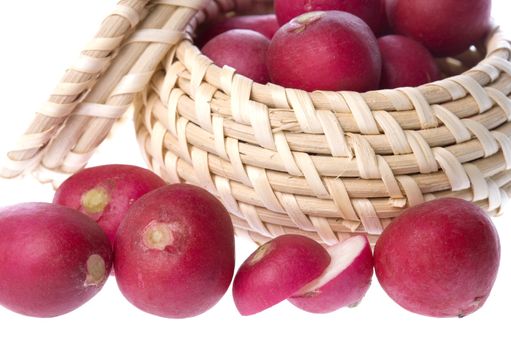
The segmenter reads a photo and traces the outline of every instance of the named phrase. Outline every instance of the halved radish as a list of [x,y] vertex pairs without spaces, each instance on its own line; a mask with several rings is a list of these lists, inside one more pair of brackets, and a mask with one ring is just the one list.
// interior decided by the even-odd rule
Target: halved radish
[[326,313],[331,312],[343,307],[356,305],[363,297],[370,287],[373,271],[373,258],[369,242],[365,236],[359,235],[335,245],[327,248],[331,258],[330,264],[321,276],[303,287],[288,300],[294,305],[306,311],[316,313]]
[[239,312],[243,315],[251,315],[264,310],[288,298],[297,292],[303,286],[321,275],[330,262],[330,257],[327,251],[317,242],[304,236],[296,235],[282,235],[264,244],[248,257],[240,267],[233,282],[233,293],[234,301]]

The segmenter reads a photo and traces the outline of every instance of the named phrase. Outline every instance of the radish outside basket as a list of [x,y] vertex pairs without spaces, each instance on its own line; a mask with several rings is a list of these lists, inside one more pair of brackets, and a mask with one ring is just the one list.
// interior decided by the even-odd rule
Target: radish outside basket
[[[222,201],[231,214],[237,233],[248,236],[259,243],[281,234],[304,234],[329,245],[354,234],[366,233],[373,244],[386,225],[405,208],[436,198],[450,196],[472,201],[491,214],[499,214],[511,190],[511,45],[498,26],[489,34],[484,43],[459,56],[438,61],[447,78],[420,87],[373,91],[364,93],[321,91],[311,93],[270,84],[260,85],[226,67],[217,67],[192,43],[197,27],[206,20],[231,12],[254,13],[269,12],[273,1],[189,0],[136,1],[121,1],[115,13],[104,22],[114,19],[123,26],[108,37],[104,28],[82,54],[82,62],[69,70],[88,77],[85,81],[64,80],[12,152],[2,172],[7,178],[34,170],[43,181],[68,175],[82,168],[117,119],[133,104],[138,140],[149,167],[170,182],[189,182],[206,188]],[[102,58],[85,64],[91,52]],[[91,62],[101,65],[88,72]]]

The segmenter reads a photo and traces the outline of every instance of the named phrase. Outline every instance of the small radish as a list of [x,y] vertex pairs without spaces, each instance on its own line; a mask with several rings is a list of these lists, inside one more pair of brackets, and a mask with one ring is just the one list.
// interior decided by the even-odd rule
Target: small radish
[[45,203],[24,203],[0,209],[0,304],[17,313],[37,317],[55,317],[69,312],[81,306],[100,291],[108,277],[112,263],[112,251],[108,239],[102,230],[94,221],[82,213],[66,207]]
[[303,287],[288,300],[294,305],[306,311],[316,313],[326,313],[331,312],[343,307],[356,305],[364,296],[370,286],[373,273],[373,257],[369,242],[365,236],[359,235],[327,248],[332,260],[326,270],[316,279]]
[[412,0],[386,0],[386,9],[389,22],[395,33],[411,37],[425,45],[435,56],[448,56],[460,54],[474,44],[481,40],[491,27],[491,0]]
[[384,89],[391,89],[401,87],[414,87],[440,79],[440,71],[431,53],[420,43],[410,38],[400,35],[388,35],[378,38],[378,44],[380,49],[382,60],[382,74],[380,87]]
[[306,1],[286,0],[275,0],[275,11],[280,25],[283,25],[295,17],[307,12],[318,11],[344,11],[352,14],[360,18],[369,25],[376,35],[379,33],[383,25],[382,16],[383,0],[310,0]]
[[231,282],[234,270],[234,239],[233,226],[228,212],[215,197],[202,188],[185,184],[174,184],[157,189],[145,195],[132,205],[119,229],[115,247],[115,266],[116,280],[121,292],[133,305],[146,312],[169,318],[183,318],[199,315],[214,306],[226,292]]
[[268,14],[264,15],[250,15],[229,17],[219,21],[208,23],[201,29],[196,41],[197,45],[201,47],[215,36],[232,29],[249,29],[261,33],[269,39],[271,39],[280,26],[277,21],[275,14]]
[[481,209],[470,202],[455,198],[441,198],[418,205],[406,210],[388,225],[376,243],[374,255],[376,275],[381,285],[390,297],[405,309],[419,314],[436,317],[460,317],[465,316],[479,309],[487,300],[497,275],[500,258],[500,246],[498,234],[490,219]]
[[267,63],[271,81],[284,87],[300,89],[307,91],[322,90],[330,90],[334,91],[345,90],[361,92],[378,88],[381,72],[381,57],[375,36],[367,25],[360,18],[345,12],[333,11],[306,13],[295,18],[280,28],[274,36],[268,50]]
[[164,180],[149,170],[136,166],[117,164],[112,164],[83,169],[70,177],[60,185],[54,196],[53,203],[63,205],[78,210],[95,220],[105,232],[113,245],[118,227],[130,206],[142,195],[166,184]]
[[321,275],[330,262],[330,257],[325,249],[317,242],[304,236],[296,235],[282,235],[269,241],[260,247],[245,260],[238,270],[233,283],[233,297],[237,308],[241,315],[251,315],[262,311],[290,297],[305,285]]
[[236,69],[237,73],[245,76],[260,84],[266,84],[269,80],[268,70],[266,64],[266,58],[268,47],[270,43],[269,39],[256,31],[244,29],[234,29],[225,32],[211,39],[202,49],[203,54],[207,56],[217,65],[221,67],[226,65]]

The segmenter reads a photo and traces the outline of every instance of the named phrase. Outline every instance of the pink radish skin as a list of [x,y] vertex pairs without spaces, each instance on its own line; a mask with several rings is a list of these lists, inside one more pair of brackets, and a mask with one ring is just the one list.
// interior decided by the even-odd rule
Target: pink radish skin
[[455,0],[386,0],[386,9],[389,22],[395,33],[408,36],[420,42],[425,46],[436,56],[450,56],[460,54],[481,39],[490,30],[491,0],[467,0],[463,1]]
[[292,297],[288,299],[292,304],[303,310],[314,313],[329,313],[346,306],[354,306],[363,298],[370,286],[373,273],[373,258],[371,248],[369,242],[365,236],[356,236],[333,246],[327,248],[332,260],[327,268],[320,277],[303,287]]
[[361,92],[378,88],[381,72],[381,58],[376,39],[368,26],[359,18],[346,12],[334,11],[306,13],[294,19],[279,29],[273,38],[268,50],[267,63],[270,76],[273,83],[289,88],[301,89],[306,91],[323,90],[337,91],[342,90],[348,90]]
[[293,295],[303,286],[321,275],[330,262],[330,257],[325,249],[317,242],[304,236],[296,235],[282,235],[264,244],[248,257],[238,270],[233,283],[233,297],[236,306],[241,315],[250,315],[255,314],[277,304]]
[[376,35],[380,32],[384,24],[382,18],[382,4],[383,0],[310,0],[306,1],[286,0],[275,0],[275,11],[278,21],[281,26],[287,23],[292,19],[306,12],[321,11],[332,11],[332,10],[348,12],[362,19],[373,31]]
[[36,317],[55,317],[72,311],[84,304],[100,291],[109,275],[112,264],[112,250],[107,237],[98,225],[86,215],[72,209],[48,203],[24,203],[0,209],[0,304],[8,309],[24,315]]
[[115,247],[115,262],[116,280],[121,292],[133,305],[146,312],[168,318],[182,318],[196,316],[208,310],[218,302],[228,289],[234,272],[234,236],[232,223],[228,212],[216,198],[205,190],[195,186],[183,184],[176,184],[162,187],[147,194],[134,203],[120,227]]
[[392,299],[404,308],[415,313],[436,317],[463,317],[479,309],[488,298],[497,275],[500,258],[500,245],[497,232],[490,219],[480,208],[465,200],[453,198],[443,198],[427,202],[408,209],[399,216],[386,228],[376,244],[374,254],[376,275],[382,287]]
[[217,65],[221,67],[226,65],[236,69],[237,73],[245,76],[260,84],[266,84],[269,80],[268,70],[266,64],[266,58],[268,47],[270,43],[269,39],[257,32],[251,30],[241,29],[233,29],[225,32],[211,39],[202,49],[203,54],[207,56]]
[[166,184],[164,180],[149,170],[135,166],[118,164],[112,164],[87,168],[74,174],[61,184],[54,195],[53,203],[63,205],[78,210],[95,220],[105,232],[113,246],[117,230],[128,209],[138,198],[147,193]]
[[271,39],[275,33],[280,27],[274,14],[269,14],[265,15],[251,15],[230,17],[222,20],[209,23],[203,28],[202,27],[196,41],[197,45],[201,47],[210,40],[216,36],[229,30],[236,29],[247,29],[255,31],[265,36],[269,39]]
[[381,0],[380,2],[380,6],[379,19],[380,19],[378,28],[380,29],[376,31],[375,30],[375,34],[378,38],[379,37],[392,34],[392,29],[391,29],[387,15],[386,8],[386,0]]
[[380,85],[381,89],[390,89],[402,87],[414,87],[440,79],[440,71],[431,53],[420,43],[410,38],[400,35],[387,35],[378,39],[378,44],[380,49],[382,60],[382,75]]

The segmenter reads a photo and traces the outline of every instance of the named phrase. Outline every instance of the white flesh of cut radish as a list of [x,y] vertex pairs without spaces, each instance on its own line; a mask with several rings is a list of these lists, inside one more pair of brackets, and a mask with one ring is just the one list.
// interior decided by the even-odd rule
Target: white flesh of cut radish
[[329,282],[341,273],[348,267],[349,267],[362,251],[367,243],[365,236],[356,236],[337,244],[326,248],[331,256],[331,261],[329,265],[320,276],[303,287],[296,293],[293,295],[298,296],[303,295],[314,291],[320,288]]

